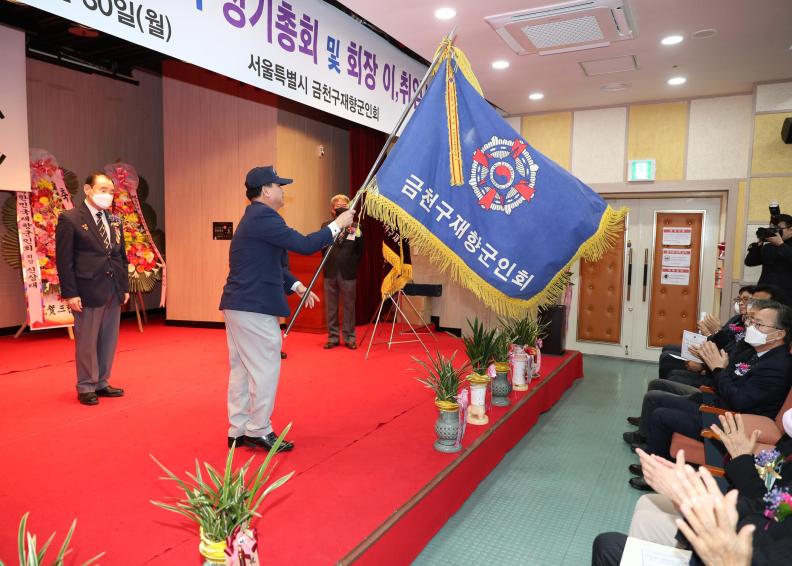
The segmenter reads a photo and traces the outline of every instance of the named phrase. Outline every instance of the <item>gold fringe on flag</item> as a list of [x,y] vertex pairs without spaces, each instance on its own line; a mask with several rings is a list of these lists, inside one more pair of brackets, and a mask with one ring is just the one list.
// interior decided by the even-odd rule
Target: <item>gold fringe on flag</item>
[[413,252],[427,257],[442,272],[448,272],[451,279],[468,289],[499,315],[517,318],[524,316],[527,312],[535,312],[539,307],[556,303],[563,294],[568,283],[569,271],[580,258],[590,261],[597,261],[614,245],[623,226],[627,208],[615,210],[608,206],[603,214],[597,231],[584,242],[574,256],[560,269],[543,290],[529,300],[513,298],[498,290],[482,278],[456,254],[422,224],[397,205],[379,193],[375,177],[368,186],[365,204],[366,212],[392,228],[398,229],[402,237],[408,239]]
[[459,69],[471,85],[483,96],[482,90],[473,72],[468,60],[462,51],[454,47],[449,40],[444,40],[436,53],[440,53],[440,60],[447,62],[446,69],[446,90],[445,94],[447,121],[449,136],[449,148],[450,184],[454,186],[461,186],[465,184],[463,172],[463,162],[459,129],[458,104],[454,74],[455,68]]
[[381,285],[381,291],[383,299],[390,296],[404,288],[413,279],[413,270],[411,264],[404,263],[403,246],[400,239],[400,254],[398,255],[384,243],[382,246],[383,258],[393,267],[385,276]]

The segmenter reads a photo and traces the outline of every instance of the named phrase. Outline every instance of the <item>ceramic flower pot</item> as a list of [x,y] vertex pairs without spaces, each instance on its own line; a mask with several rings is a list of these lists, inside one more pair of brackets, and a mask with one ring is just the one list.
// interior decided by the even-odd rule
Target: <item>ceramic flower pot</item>
[[496,406],[505,407],[510,405],[510,401],[508,397],[512,390],[512,385],[508,378],[509,365],[508,362],[495,362],[495,376],[492,382],[492,405]]
[[213,541],[206,536],[202,528],[200,530],[200,536],[199,551],[203,559],[203,566],[208,566],[225,565],[225,558],[226,541]]
[[467,378],[470,384],[470,404],[467,409],[466,419],[468,424],[481,425],[487,424],[489,420],[486,411],[486,393],[490,382],[490,378],[482,373],[472,373]]
[[456,443],[459,430],[459,405],[454,402],[435,400],[435,404],[439,410],[439,416],[435,424],[435,431],[437,438],[434,444],[434,448],[440,452],[449,453],[454,453],[461,450],[461,446]]
[[[531,371],[529,363],[530,356],[521,348],[514,350],[511,356],[511,368],[513,389],[516,391],[524,391],[528,390],[528,382],[526,378],[527,374]],[[529,374],[527,379],[530,379]]]

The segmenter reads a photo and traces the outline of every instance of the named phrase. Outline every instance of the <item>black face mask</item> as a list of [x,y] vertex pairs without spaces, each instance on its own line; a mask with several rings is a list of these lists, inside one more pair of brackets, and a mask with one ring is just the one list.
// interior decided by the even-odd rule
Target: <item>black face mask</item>
[[341,214],[347,211],[349,209],[346,207],[338,207],[334,209],[334,215],[337,217]]

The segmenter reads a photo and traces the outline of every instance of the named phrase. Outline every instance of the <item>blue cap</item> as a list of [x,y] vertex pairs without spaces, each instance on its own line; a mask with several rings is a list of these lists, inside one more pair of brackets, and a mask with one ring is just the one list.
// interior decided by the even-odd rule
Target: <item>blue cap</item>
[[252,188],[272,184],[287,185],[293,182],[293,179],[283,178],[279,177],[273,166],[264,166],[262,167],[256,167],[250,170],[246,176],[245,185]]

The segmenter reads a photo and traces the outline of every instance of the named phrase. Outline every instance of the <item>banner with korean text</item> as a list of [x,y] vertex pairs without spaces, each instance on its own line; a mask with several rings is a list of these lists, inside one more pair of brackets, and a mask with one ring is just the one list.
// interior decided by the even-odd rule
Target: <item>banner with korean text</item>
[[0,191],[30,191],[28,151],[28,134],[26,78],[25,37],[24,32],[0,25],[0,90]]
[[596,261],[611,245],[621,226],[625,210],[613,211],[596,192],[528,144],[482,97],[481,90],[464,54],[446,41],[441,47],[441,63],[423,99],[366,192],[365,209],[407,238],[414,253],[425,255],[442,270],[448,270],[452,278],[469,289],[498,314],[520,317],[527,311],[560,299],[566,287],[570,268],[580,257]]
[[22,0],[27,4],[192,64],[381,131],[390,132],[425,74],[426,66],[405,54],[387,41],[340,10],[321,0]]

